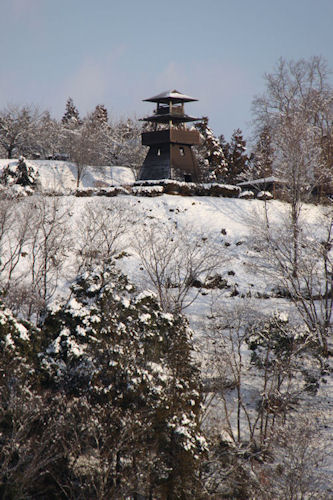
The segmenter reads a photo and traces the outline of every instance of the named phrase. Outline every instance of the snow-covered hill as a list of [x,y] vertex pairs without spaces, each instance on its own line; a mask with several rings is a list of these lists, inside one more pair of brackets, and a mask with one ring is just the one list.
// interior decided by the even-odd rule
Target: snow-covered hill
[[[65,190],[75,189],[77,184],[77,169],[76,165],[68,161],[46,160],[27,160],[27,165],[37,169],[39,176],[40,185],[42,190],[51,190],[55,192],[62,192]],[[131,168],[120,166],[105,166],[101,167],[95,166],[88,166],[84,168],[80,182],[80,187],[102,187],[122,185],[132,185],[135,179]],[[0,172],[6,165],[17,165],[17,160],[0,159]]]
[[[139,257],[136,243],[154,227],[160,229],[161,235],[167,226],[180,238],[186,239],[189,235],[193,243],[215,249],[217,258],[213,274],[222,279],[225,286],[200,290],[194,287],[189,292],[190,301],[194,301],[184,310],[194,331],[199,359],[205,360],[206,337],[209,333],[206,321],[214,304],[221,313],[247,309],[251,315],[271,314],[276,311],[288,314],[292,322],[298,318],[298,314],[291,301],[280,296],[275,291],[279,283],[273,279],[256,238],[256,230],[262,224],[265,206],[270,210],[272,226],[277,227],[286,216],[288,209],[287,204],[272,200],[265,205],[264,201],[232,198],[196,196],[177,196],[164,194],[156,198],[128,195],[120,195],[111,198],[102,196],[89,197],[69,195],[57,197],[57,214],[66,213],[67,234],[71,236],[69,245],[62,254],[63,264],[58,283],[58,296],[66,297],[72,280],[77,272],[80,253],[85,250],[81,241],[83,227],[90,228],[87,224],[89,210],[105,214],[102,228],[113,228],[121,221],[126,224],[122,229],[120,241],[121,258],[117,260],[119,266],[139,288],[146,289],[150,279]],[[38,171],[42,191],[68,192],[76,188],[76,167],[69,162],[53,161],[29,161]],[[82,180],[82,187],[97,187],[115,185],[130,185],[135,181],[132,172],[124,167],[88,167]],[[332,446],[333,408],[330,398],[333,384],[331,375],[325,374],[318,398],[313,403],[325,416],[327,446]],[[309,234],[318,239],[321,231],[322,207],[309,205],[303,207],[302,213]],[[28,248],[23,251],[19,267],[25,272],[29,266],[30,253]],[[208,365],[203,364],[203,375],[208,375]],[[0,160],[0,169],[8,164],[8,160]],[[247,388],[249,394],[253,389],[250,382]],[[88,232],[88,238],[97,238]],[[101,249],[92,245],[94,251]],[[85,245],[95,242],[87,240]],[[22,203],[30,203],[26,198]]]

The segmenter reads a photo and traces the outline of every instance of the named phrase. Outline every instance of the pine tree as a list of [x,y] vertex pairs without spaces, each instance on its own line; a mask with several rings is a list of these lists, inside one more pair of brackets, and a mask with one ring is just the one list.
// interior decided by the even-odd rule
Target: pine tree
[[212,129],[208,125],[208,119],[206,116],[202,121],[195,125],[195,126],[200,132],[202,143],[197,149],[199,164],[201,172],[202,180],[207,182],[223,182],[227,173],[228,166],[224,155],[222,147],[217,137],[213,133]]
[[[43,327],[44,337],[44,348],[40,357],[44,375],[44,387],[57,392],[64,391],[68,399],[87,401],[86,411],[92,424],[81,422],[86,432],[82,437],[87,455],[96,456],[98,450],[92,436],[98,431],[108,443],[107,449],[103,449],[103,465],[108,471],[110,497],[124,497],[128,491],[134,491],[138,494],[170,498],[183,498],[196,488],[196,468],[204,446],[204,440],[200,434],[198,421],[200,408],[199,372],[191,360],[191,345],[187,323],[181,316],[162,313],[154,296],[150,293],[137,294],[125,277],[117,272],[113,265],[109,264],[87,271],[73,285],[71,301],[48,313]],[[101,466],[100,462],[93,472],[96,481],[101,475]]]
[[274,152],[271,139],[271,135],[268,127],[265,127],[260,134],[254,153],[252,164],[253,165],[252,170],[253,179],[264,178],[272,176],[273,172],[273,158]]
[[223,134],[222,133],[219,137],[219,142],[222,148],[227,163],[230,155],[230,145],[226,140]]
[[9,186],[16,184],[23,186],[37,187],[39,175],[38,170],[34,164],[27,162],[23,156],[20,156],[17,162],[17,165],[10,164],[3,169],[0,176],[0,183]]
[[97,126],[97,125],[102,126],[106,126],[108,123],[108,112],[106,108],[103,104],[98,104],[93,112],[90,117],[90,121]]
[[81,130],[81,134],[83,137],[84,146],[80,148],[85,150],[86,161],[91,165],[97,165],[101,166],[107,164],[107,158],[111,142],[111,127],[108,121],[108,113],[106,107],[100,104],[96,106],[93,112],[87,115],[83,122],[83,126]]
[[231,184],[236,184],[242,180],[246,171],[248,162],[248,158],[246,152],[246,142],[243,137],[241,130],[238,129],[233,132],[230,143],[227,148],[228,155],[226,159],[228,163],[228,172],[226,178],[227,182]]
[[79,112],[77,108],[74,103],[73,99],[70,96],[67,100],[66,104],[65,113],[62,118],[61,122],[65,127],[74,128],[78,127],[82,122],[81,121],[79,116]]

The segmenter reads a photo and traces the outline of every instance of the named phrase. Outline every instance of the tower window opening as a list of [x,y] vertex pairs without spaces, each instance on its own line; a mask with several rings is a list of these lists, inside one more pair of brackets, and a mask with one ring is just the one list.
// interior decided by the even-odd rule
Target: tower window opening
[[185,154],[185,151],[183,147],[180,147],[179,149],[181,157],[182,156],[186,155]]
[[161,155],[161,151],[159,147],[157,150],[157,156],[160,156]]

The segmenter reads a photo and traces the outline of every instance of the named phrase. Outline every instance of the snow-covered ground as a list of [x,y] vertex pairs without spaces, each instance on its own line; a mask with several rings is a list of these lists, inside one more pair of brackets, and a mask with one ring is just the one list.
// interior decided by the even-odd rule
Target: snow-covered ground
[[[212,304],[218,302],[221,311],[247,305],[259,314],[285,310],[292,318],[297,314],[288,299],[272,297],[271,293],[274,285],[270,276],[263,267],[261,251],[255,244],[255,226],[261,223],[260,214],[265,206],[263,201],[229,198],[173,196],[164,194],[156,198],[128,195],[119,195],[113,198],[99,196],[86,198],[69,195],[58,198],[60,205],[69,211],[69,228],[74,237],[74,243],[68,250],[63,272],[59,284],[59,293],[65,296],[74,274],[77,246],[76,236],[82,223],[82,215],[88,206],[108,210],[112,213],[123,212],[128,214],[131,221],[128,225],[124,239],[126,243],[126,255],[118,261],[120,267],[138,287],[146,288],[147,278],[135,248],[135,241],[154,224],[162,228],[169,225],[179,234],[190,234],[193,239],[215,247],[218,251],[218,263],[215,272],[227,281],[228,286],[222,290],[204,290],[197,294],[198,290],[194,289],[190,292],[195,298],[193,302],[185,311],[195,332],[195,341],[199,347],[205,345],[205,320],[210,313]],[[69,162],[55,161],[28,161],[38,168],[41,190],[65,192],[76,188],[76,167]],[[134,177],[130,169],[123,167],[87,167],[81,183],[82,187],[97,187],[115,185],[131,185],[134,181]],[[333,382],[328,375],[316,403],[326,414],[327,445],[332,445],[333,411],[331,400]],[[320,228],[321,207],[311,205],[304,207],[303,215],[309,228],[315,235]],[[275,200],[267,202],[273,222],[277,224],[286,215],[287,205]],[[0,160],[0,169],[7,165],[10,160]],[[116,219],[110,215],[110,225]]]
[[[42,190],[51,190],[57,192],[61,192],[67,190],[75,189],[77,184],[77,169],[76,165],[68,161],[48,160],[28,160],[27,164],[37,168],[39,175],[39,179]],[[123,166],[88,166],[83,169],[82,177],[80,181],[80,187],[102,187],[122,185],[132,185],[135,179],[131,169]],[[0,171],[6,166],[10,164],[17,165],[17,160],[0,159]]]

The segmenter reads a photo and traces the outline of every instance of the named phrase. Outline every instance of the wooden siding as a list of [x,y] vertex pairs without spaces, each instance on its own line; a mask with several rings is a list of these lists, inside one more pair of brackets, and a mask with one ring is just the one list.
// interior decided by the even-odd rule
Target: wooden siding
[[196,145],[200,143],[200,135],[198,131],[194,130],[172,128],[170,129],[150,132],[146,132],[142,133],[142,144],[148,146],[156,144],[172,143],[190,145]]

